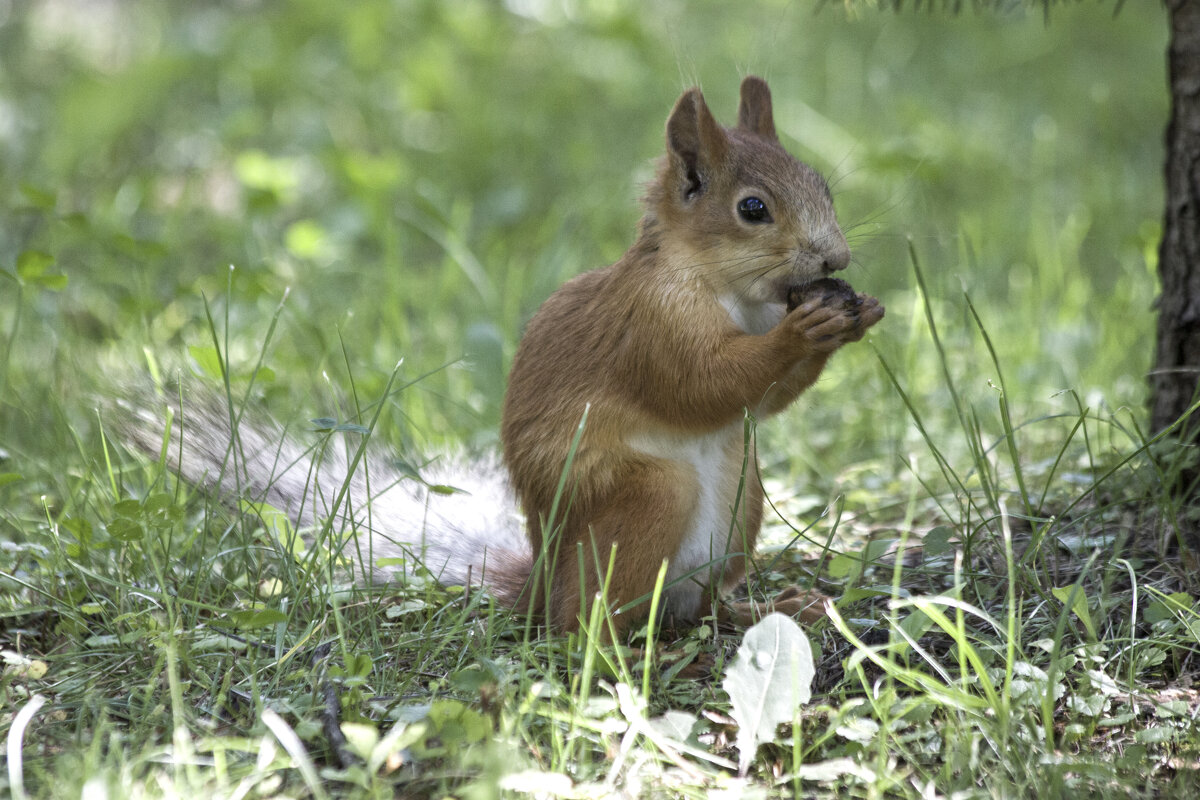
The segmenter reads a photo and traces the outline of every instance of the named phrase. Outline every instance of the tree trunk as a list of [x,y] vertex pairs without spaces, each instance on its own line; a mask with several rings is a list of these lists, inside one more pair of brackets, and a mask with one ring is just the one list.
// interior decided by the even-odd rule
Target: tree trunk
[[[1151,430],[1157,433],[1174,422],[1198,399],[1200,371],[1200,0],[1166,0],[1171,26],[1168,61],[1172,111],[1166,138],[1166,209],[1158,262],[1162,291],[1158,304],[1158,318],[1156,363],[1150,377],[1151,393]],[[1194,440],[1200,428],[1200,413],[1195,414],[1180,428],[1179,435],[1186,441]]]

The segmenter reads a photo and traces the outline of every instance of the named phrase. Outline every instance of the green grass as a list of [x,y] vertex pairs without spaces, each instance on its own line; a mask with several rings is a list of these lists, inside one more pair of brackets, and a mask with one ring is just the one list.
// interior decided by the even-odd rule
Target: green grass
[[[845,14],[833,5],[687,3],[652,13],[632,4],[488,3],[299,2],[232,7],[144,0],[61,14],[54,3],[0,5],[0,698],[0,738],[6,738],[0,793],[57,798],[105,788],[110,796],[518,796],[787,796],[848,797],[1193,796],[1200,786],[1200,728],[1191,678],[1200,643],[1194,558],[1175,539],[1194,514],[1170,487],[1191,456],[1145,431],[1144,375],[1151,361],[1165,94],[1163,10],[1074,3],[1042,17]],[[228,507],[122,447],[103,397],[116,382],[195,372],[205,382],[223,358],[236,407],[271,413],[317,443],[355,431],[308,432],[310,419],[352,420],[356,408],[378,409],[371,438],[414,464],[448,450],[494,448],[506,368],[524,322],[563,279],[616,259],[634,236],[638,187],[661,148],[663,120],[680,90],[700,81],[718,118],[730,121],[742,72],[767,75],[785,143],[828,175],[856,258],[846,277],[889,308],[869,342],[847,348],[792,410],[757,429],[771,516],[751,592],[812,580],[840,598],[835,618],[806,630],[816,652],[813,697],[738,776],[737,723],[722,683],[742,635],[714,627],[654,633],[649,670],[633,656],[533,632],[480,593],[443,589],[422,576],[383,592],[345,584],[327,547],[298,548],[269,513]]]

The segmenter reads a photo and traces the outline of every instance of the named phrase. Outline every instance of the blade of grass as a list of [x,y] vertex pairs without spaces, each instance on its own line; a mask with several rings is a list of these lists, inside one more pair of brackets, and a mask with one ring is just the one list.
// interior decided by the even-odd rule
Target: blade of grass
[[1026,512],[1031,517],[1035,515],[1035,511],[1031,503],[1018,451],[1008,403],[1008,392],[998,356],[987,331],[968,293],[964,291],[963,296],[967,306],[987,349],[996,373],[999,390],[999,406],[1001,420],[1015,477]]
[[985,459],[982,453],[981,445],[968,421],[968,416],[949,367],[949,361],[939,333],[927,287],[913,240],[909,236],[908,245],[910,258],[919,290],[922,297],[926,320],[937,352],[944,383],[951,396],[956,413],[980,475],[983,490],[987,496],[989,507],[995,508],[995,489],[986,480]]
[[14,800],[25,800],[26,796],[23,771],[23,740],[26,729],[36,713],[47,702],[43,695],[35,695],[14,715],[6,737],[6,754],[8,769],[8,781]]

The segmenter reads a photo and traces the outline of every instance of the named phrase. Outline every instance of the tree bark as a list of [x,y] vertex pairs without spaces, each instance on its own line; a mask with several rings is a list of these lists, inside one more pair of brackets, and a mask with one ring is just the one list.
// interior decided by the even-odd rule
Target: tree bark
[[[1166,135],[1166,201],[1163,236],[1159,252],[1159,273],[1162,289],[1158,304],[1156,365],[1150,376],[1151,428],[1155,433],[1176,422],[1199,397],[1200,379],[1200,0],[1166,0],[1171,29],[1168,51],[1168,70],[1171,98],[1171,116]],[[1192,441],[1200,430],[1200,412],[1183,424],[1178,434],[1186,441]]]

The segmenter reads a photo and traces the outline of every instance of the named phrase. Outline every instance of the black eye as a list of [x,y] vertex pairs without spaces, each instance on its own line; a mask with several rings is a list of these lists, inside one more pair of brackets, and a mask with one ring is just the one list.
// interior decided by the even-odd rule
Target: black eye
[[742,219],[751,223],[764,223],[772,221],[771,216],[766,205],[760,198],[751,196],[744,198],[737,203],[737,210]]

